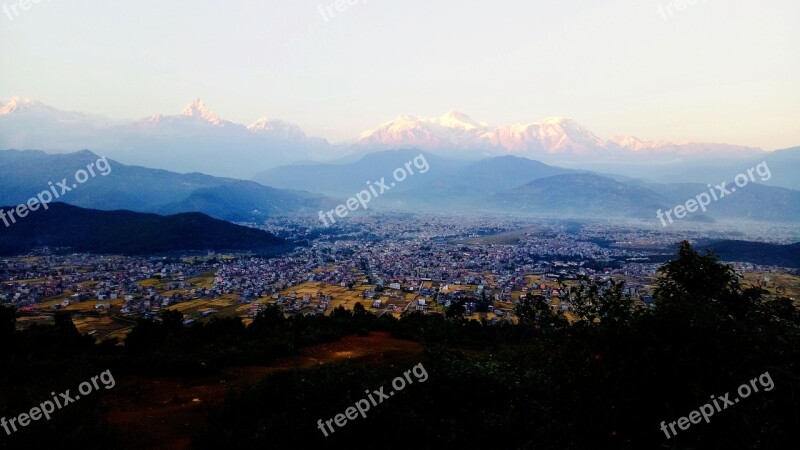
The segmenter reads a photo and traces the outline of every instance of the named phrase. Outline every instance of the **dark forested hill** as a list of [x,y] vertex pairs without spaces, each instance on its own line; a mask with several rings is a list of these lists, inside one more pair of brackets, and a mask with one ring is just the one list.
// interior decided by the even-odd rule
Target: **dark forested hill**
[[[22,253],[42,246],[66,248],[75,251],[95,253],[134,254],[154,254],[178,251],[233,250],[261,253],[274,253],[289,247],[285,241],[267,232],[237,225],[210,217],[200,213],[188,213],[166,216],[125,211],[102,211],[85,209],[60,203],[53,203],[47,211],[40,208],[7,227],[0,221],[0,253],[5,255]],[[9,211],[11,207],[3,207],[3,211]]]

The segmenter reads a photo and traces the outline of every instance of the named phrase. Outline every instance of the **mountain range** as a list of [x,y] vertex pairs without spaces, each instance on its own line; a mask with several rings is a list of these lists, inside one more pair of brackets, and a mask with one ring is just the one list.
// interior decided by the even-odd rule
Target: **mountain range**
[[316,163],[310,162],[278,167],[257,174],[253,179],[261,184],[278,188],[307,190],[331,196],[348,197],[366,188],[368,181],[377,181],[382,177],[390,179],[393,171],[419,155],[423,155],[430,168],[426,173],[410,176],[393,188],[393,192],[404,192],[426,184],[430,179],[446,176],[471,163],[467,161],[450,159],[416,149],[404,149],[381,151],[367,154],[350,163]]
[[[519,156],[504,156],[490,157],[472,162],[453,160],[423,152],[431,168],[429,172],[410,177],[370,206],[376,208],[460,212],[467,211],[505,213],[570,218],[582,217],[601,218],[634,218],[654,220],[657,209],[668,210],[709,190],[706,183],[663,183],[611,174],[553,166]],[[421,152],[409,149],[371,153],[354,162],[335,164],[305,164],[280,167],[262,173],[253,179],[261,183],[287,189],[303,189],[334,197],[350,196],[364,188],[363,182],[384,176],[389,180],[393,169]],[[712,222],[718,219],[746,220],[769,222],[789,222],[800,219],[800,191],[767,185],[758,179],[757,183],[751,183],[728,198],[710,205],[706,214],[697,213],[688,216],[687,220]],[[729,186],[733,184],[734,172],[713,179],[716,184],[726,180]]]
[[[161,170],[125,165],[109,159],[110,173],[106,176],[95,177],[66,194],[60,200],[76,206],[105,210],[125,209],[140,212],[164,214],[174,214],[186,212],[201,212],[221,220],[263,222],[266,218],[277,215],[307,211],[311,213],[332,205],[333,201],[322,196],[303,191],[276,189],[250,181],[215,177],[198,173],[182,174]],[[98,160],[98,156],[88,150],[67,154],[49,154],[39,151],[0,151],[0,204],[19,204],[48,188],[48,182],[56,183],[63,177],[72,177],[75,172]]]
[[178,114],[170,115],[157,114],[137,121],[117,122],[94,115],[64,111],[33,100],[15,97],[0,107],[0,149],[35,149],[53,152],[71,152],[87,148],[127,164],[161,168],[181,173],[204,172],[219,176],[246,178],[273,168],[303,161],[334,161],[343,157],[352,162],[367,154],[389,149],[415,148],[452,159],[475,160],[488,156],[514,155],[575,169],[618,173],[628,176],[673,182],[704,181],[683,176],[688,167],[692,173],[707,173],[721,162],[734,165],[737,172],[743,164],[770,157],[771,153],[752,147],[714,143],[643,141],[631,135],[602,139],[586,127],[569,118],[553,117],[536,122],[497,126],[474,120],[465,114],[455,111],[433,118],[403,115],[382,124],[345,143],[332,144],[324,139],[307,136],[299,126],[276,119],[261,118],[248,125],[234,123],[218,116],[201,99],[195,99]]
[[[122,164],[111,160],[109,176],[93,178],[58,200],[85,208],[104,210],[128,210],[145,213],[170,214],[200,212],[215,218],[237,222],[262,222],[271,217],[297,213],[314,219],[320,210],[329,210],[366,187],[365,181],[377,182],[383,176],[389,181],[393,170],[420,154],[424,155],[430,168],[427,172],[415,174],[374,200],[369,207],[377,210],[475,212],[570,218],[634,218],[655,221],[657,209],[668,210],[708,190],[707,185],[694,183],[661,183],[600,173],[563,168],[516,156],[489,157],[475,162],[453,160],[410,149],[369,154],[354,163],[292,165],[268,171],[258,178],[259,182],[215,177],[198,173],[183,174]],[[6,175],[0,179],[0,204],[20,204],[45,189],[50,181],[56,182],[99,158],[89,151],[51,155],[36,151],[0,151],[0,170]],[[785,223],[800,220],[800,191],[751,183],[728,198],[712,203],[706,213],[693,213],[686,219],[693,221],[738,220]]]
[[62,111],[39,102],[21,98],[14,98],[0,109],[0,149],[34,149],[55,152],[70,152],[88,148],[128,164],[162,168],[184,173],[203,172],[242,178],[252,176],[257,170],[278,165],[328,154],[329,145],[325,140],[307,137],[298,126],[283,121],[263,118],[248,126],[221,119],[199,99],[194,100],[177,115],[155,115],[136,121],[120,123],[92,115]]
[[387,148],[410,147],[444,151],[482,150],[493,153],[506,153],[546,160],[561,159],[568,161],[583,157],[613,159],[648,156],[678,158],[686,156],[699,157],[750,157],[762,153],[760,149],[741,146],[705,143],[695,143],[645,142],[631,136],[615,137],[609,140],[604,140],[582,125],[571,119],[560,117],[550,117],[534,123],[508,125],[496,127],[474,120],[461,112],[451,111],[441,117],[431,118],[402,115],[372,130],[362,133],[357,142],[357,146],[371,148]]

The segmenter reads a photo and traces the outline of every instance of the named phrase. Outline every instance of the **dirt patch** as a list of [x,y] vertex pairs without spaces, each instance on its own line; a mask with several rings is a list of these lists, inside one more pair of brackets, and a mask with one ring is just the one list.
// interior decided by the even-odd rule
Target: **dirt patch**
[[423,349],[419,343],[392,338],[388,333],[375,332],[367,336],[348,336],[339,341],[306,348],[297,356],[286,358],[268,366],[251,366],[226,368],[218,375],[192,378],[136,377],[118,377],[116,388],[108,393],[104,401],[108,411],[106,415],[108,422],[117,432],[120,440],[118,448],[125,449],[149,448],[154,449],[189,449],[191,445],[191,436],[207,426],[208,409],[220,407],[229,388],[239,388],[257,383],[267,375],[276,371],[311,368],[319,365],[351,359],[357,359],[368,364],[383,365],[392,365],[419,355]]

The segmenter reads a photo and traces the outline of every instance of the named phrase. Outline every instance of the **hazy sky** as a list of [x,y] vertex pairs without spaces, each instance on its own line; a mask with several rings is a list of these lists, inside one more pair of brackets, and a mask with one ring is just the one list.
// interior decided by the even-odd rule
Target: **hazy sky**
[[333,6],[333,0],[229,0],[225,1],[187,0],[42,0],[22,10],[28,0],[0,0],[9,13],[0,12],[0,100],[17,95],[40,100],[62,109],[99,113],[118,119],[142,118],[157,113],[178,113],[192,98],[200,96],[221,117],[248,124],[262,115],[296,122],[309,134],[340,142],[401,113],[436,117],[454,108],[493,125],[534,121],[553,115],[572,117],[605,138],[629,133],[643,139],[698,140],[749,145],[771,149],[800,145],[800,0],[698,0],[678,11],[681,0],[635,0],[590,1],[352,0],[345,11],[321,14],[318,7]]

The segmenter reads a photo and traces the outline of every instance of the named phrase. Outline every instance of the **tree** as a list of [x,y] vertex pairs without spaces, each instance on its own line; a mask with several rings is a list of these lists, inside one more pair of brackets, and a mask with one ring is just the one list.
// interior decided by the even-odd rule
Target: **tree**
[[764,290],[758,287],[743,290],[740,284],[740,277],[731,266],[719,262],[717,257],[711,252],[701,255],[685,240],[680,244],[678,258],[665,264],[658,270],[662,275],[655,293],[657,311],[661,313],[679,316],[700,318],[705,321],[729,318],[737,320],[744,320],[752,315],[762,301]]
[[459,302],[454,301],[450,305],[445,312],[445,317],[449,319],[463,320],[466,312],[466,308],[464,306],[463,302]]
[[286,319],[282,310],[278,305],[270,304],[255,317],[253,323],[248,327],[251,332],[257,335],[260,334],[267,334],[282,326],[286,323]]
[[579,286],[569,288],[570,295],[574,313],[584,324],[607,323],[630,323],[641,310],[635,304],[630,295],[624,293],[624,282],[617,282],[612,279],[605,281],[593,281],[586,277],[581,277]]
[[70,339],[80,338],[80,334],[72,321],[72,317],[71,313],[63,311],[57,311],[54,316],[54,324],[57,334],[65,338]]
[[16,314],[16,308],[13,306],[0,305],[0,337],[4,342],[12,336],[15,332]]
[[160,313],[161,320],[166,330],[171,331],[179,330],[183,325],[183,315],[179,311],[171,310],[165,310]]
[[724,298],[741,293],[741,289],[738,276],[731,266],[719,263],[718,259],[713,253],[709,252],[702,256],[696,252],[688,241],[683,241],[680,245],[677,259],[667,263],[658,270],[663,276],[659,281],[655,296],[665,302],[684,297],[690,293],[695,302],[709,301],[716,302]]
[[367,315],[367,312],[365,308],[360,302],[356,302],[353,308],[353,316],[357,318],[359,318],[363,317]]
[[14,341],[14,337],[16,324],[16,307],[10,306],[0,305],[0,346],[2,346],[2,355],[6,355],[10,352],[13,352],[16,345]]
[[341,305],[332,310],[330,316],[333,320],[338,321],[348,321],[352,319],[353,315],[351,311],[347,310]]
[[568,323],[566,319],[560,314],[554,311],[547,300],[542,295],[533,295],[529,293],[524,297],[520,301],[515,307],[515,312],[517,316],[522,324],[531,325],[540,330],[548,331],[565,327]]

